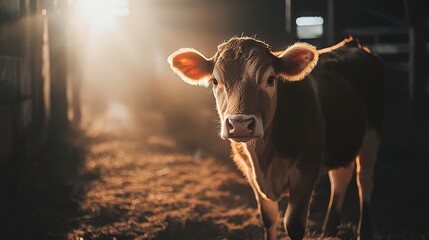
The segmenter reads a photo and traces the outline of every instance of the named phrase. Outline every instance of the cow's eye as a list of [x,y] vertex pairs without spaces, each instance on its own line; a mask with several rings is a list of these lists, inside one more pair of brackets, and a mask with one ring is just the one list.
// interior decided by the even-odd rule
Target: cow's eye
[[268,78],[267,83],[269,86],[274,86],[276,78],[274,77],[276,76],[272,76]]
[[212,81],[213,85],[217,86],[218,85],[218,81],[217,80],[213,78]]

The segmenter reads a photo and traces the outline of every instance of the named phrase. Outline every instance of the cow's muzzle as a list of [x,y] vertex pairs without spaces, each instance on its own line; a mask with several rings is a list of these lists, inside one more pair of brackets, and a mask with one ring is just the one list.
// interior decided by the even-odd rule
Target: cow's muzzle
[[262,131],[260,121],[255,115],[237,114],[229,114],[225,116],[225,117],[222,123],[221,136],[223,138],[228,138],[234,141],[239,142],[245,142],[249,141],[254,138],[262,137]]

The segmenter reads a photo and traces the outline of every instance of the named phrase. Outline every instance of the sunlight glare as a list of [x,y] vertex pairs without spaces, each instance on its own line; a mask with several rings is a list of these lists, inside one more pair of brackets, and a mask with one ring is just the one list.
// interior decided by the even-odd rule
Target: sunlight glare
[[130,112],[127,106],[122,103],[118,102],[111,102],[109,105],[109,107],[106,113],[106,118],[122,122],[126,122],[130,120]]
[[129,4],[129,0],[77,0],[76,3],[76,11],[77,15],[81,17],[88,18],[92,21],[92,24],[98,27],[103,28],[110,26],[113,22],[114,17],[128,16],[130,13]]

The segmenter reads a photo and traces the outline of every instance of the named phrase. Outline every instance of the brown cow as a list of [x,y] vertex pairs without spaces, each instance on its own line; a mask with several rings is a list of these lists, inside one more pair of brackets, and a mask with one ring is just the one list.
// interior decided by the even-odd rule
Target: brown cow
[[278,216],[278,200],[285,195],[289,197],[284,222],[284,226],[290,239],[302,239],[305,231],[310,200],[316,180],[321,172],[329,170],[331,185],[331,195],[329,207],[324,225],[324,236],[335,236],[345,192],[355,170],[360,200],[360,220],[358,226],[358,236],[362,239],[371,239],[371,232],[368,210],[373,183],[373,171],[380,139],[383,88],[382,63],[379,58],[372,54],[355,39],[349,38],[332,47],[320,50],[306,43],[297,43],[281,52],[271,52],[267,44],[253,38],[241,37],[231,39],[227,42],[220,44],[216,53],[212,58],[207,58],[195,49],[181,49],[172,54],[168,60],[172,69],[186,82],[193,85],[208,86],[211,82],[221,123],[220,137],[230,140],[234,161],[246,177],[254,191],[264,226],[266,239],[276,239],[276,223]]

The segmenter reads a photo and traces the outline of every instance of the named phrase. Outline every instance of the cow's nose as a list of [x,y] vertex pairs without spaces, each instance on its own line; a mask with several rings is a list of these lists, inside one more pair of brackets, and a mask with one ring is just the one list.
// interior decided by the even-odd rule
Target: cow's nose
[[236,135],[239,136],[243,135],[244,136],[248,136],[252,134],[254,130],[254,126],[255,126],[253,118],[243,119],[232,119],[228,118],[226,124],[227,129],[229,134],[232,136]]
[[225,138],[229,138],[235,140],[233,141],[245,142],[255,137],[255,128],[256,122],[253,115],[235,114],[237,115],[228,115],[225,119],[223,128],[224,128],[222,136]]
[[223,119],[221,130],[221,137],[225,139],[226,138],[230,139],[236,142],[247,142],[253,139],[259,138],[263,136],[263,129],[260,120],[256,115],[252,114],[227,114]]

